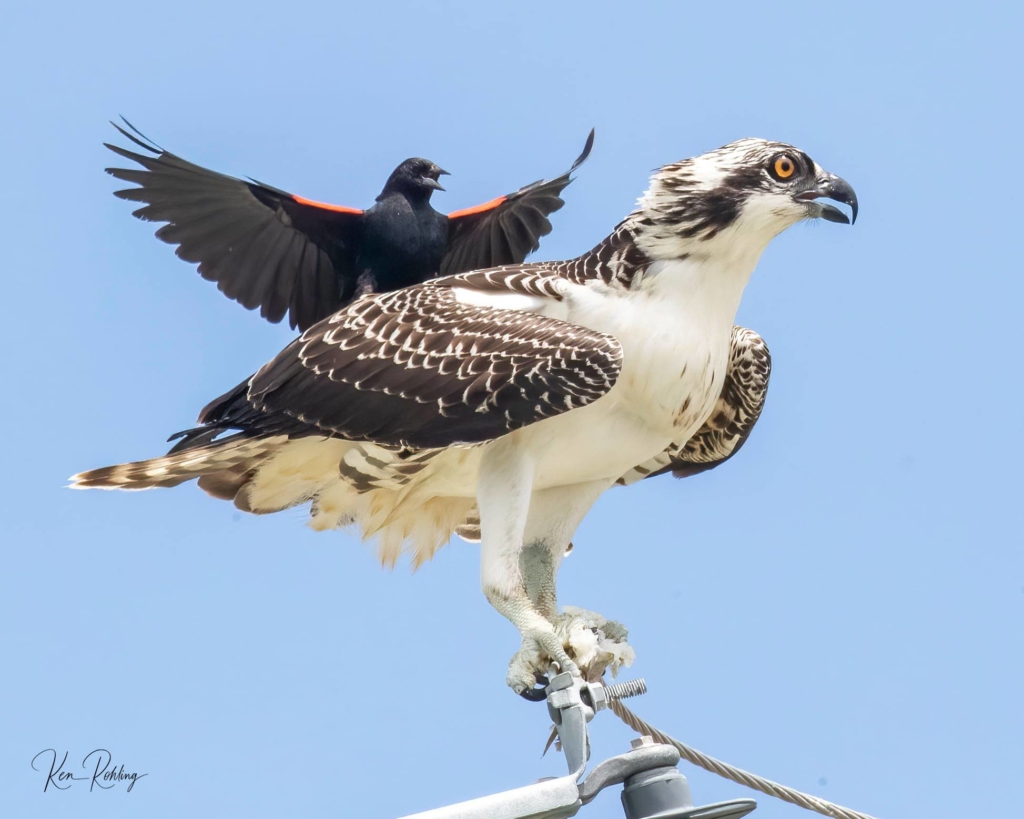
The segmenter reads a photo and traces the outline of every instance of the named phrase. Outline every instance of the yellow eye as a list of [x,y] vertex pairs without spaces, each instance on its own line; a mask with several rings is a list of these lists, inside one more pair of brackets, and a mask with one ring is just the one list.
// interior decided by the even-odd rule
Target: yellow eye
[[782,155],[774,160],[773,169],[777,178],[782,179],[788,179],[796,172],[796,165],[793,159],[787,155]]

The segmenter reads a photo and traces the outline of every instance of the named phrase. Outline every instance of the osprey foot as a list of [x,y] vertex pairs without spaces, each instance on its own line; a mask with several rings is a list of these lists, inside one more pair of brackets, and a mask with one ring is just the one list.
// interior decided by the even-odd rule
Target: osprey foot
[[521,695],[533,689],[538,679],[547,673],[552,663],[558,664],[560,671],[580,675],[579,667],[572,660],[562,644],[562,639],[552,626],[545,628],[534,628],[523,632],[522,648],[510,659],[506,680],[507,684],[516,694]]

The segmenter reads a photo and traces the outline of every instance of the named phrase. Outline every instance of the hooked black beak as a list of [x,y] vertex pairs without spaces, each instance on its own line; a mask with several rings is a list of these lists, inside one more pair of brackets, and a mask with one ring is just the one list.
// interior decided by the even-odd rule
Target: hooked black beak
[[819,203],[814,203],[817,210],[815,215],[828,221],[845,224],[855,224],[858,212],[858,201],[854,190],[845,180],[835,175],[826,173],[823,177],[818,178],[816,186],[810,190],[798,194],[795,198],[800,201],[808,202],[822,198],[830,199],[847,205],[852,209],[850,218],[841,210],[831,205]]

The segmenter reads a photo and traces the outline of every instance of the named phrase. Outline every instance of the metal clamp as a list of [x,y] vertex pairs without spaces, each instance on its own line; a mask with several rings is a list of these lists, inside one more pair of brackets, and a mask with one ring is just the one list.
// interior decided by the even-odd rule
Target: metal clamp
[[646,686],[643,680],[608,686],[598,682],[587,682],[568,673],[554,674],[543,691],[569,771],[566,776],[543,780],[532,785],[409,816],[402,819],[569,819],[608,786],[623,784],[622,801],[626,819],[738,819],[756,808],[756,801],[747,799],[694,808],[686,778],[675,768],[680,758],[678,751],[671,746],[655,743],[649,736],[634,740],[630,751],[601,762],[581,782],[590,754],[587,723],[613,700],[645,693]]

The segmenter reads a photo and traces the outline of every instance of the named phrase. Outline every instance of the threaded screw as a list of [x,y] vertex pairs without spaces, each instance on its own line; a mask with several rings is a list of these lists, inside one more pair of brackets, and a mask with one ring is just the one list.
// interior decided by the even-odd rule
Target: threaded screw
[[646,693],[647,689],[646,682],[642,677],[637,679],[611,685],[605,687],[604,694],[608,700],[619,700],[642,695]]

